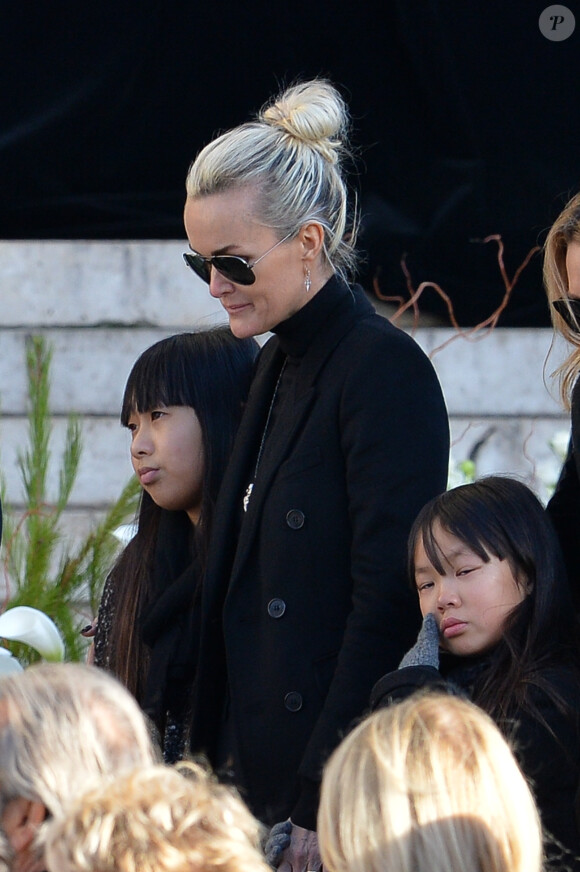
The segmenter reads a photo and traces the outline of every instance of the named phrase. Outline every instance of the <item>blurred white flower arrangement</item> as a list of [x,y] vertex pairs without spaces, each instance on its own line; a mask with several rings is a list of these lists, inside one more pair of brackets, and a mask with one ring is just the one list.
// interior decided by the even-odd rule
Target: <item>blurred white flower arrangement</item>
[[114,530],[113,534],[118,541],[125,547],[134,537],[138,530],[138,522],[134,522],[121,525]]
[[570,437],[570,430],[558,430],[549,442],[550,446],[558,458],[563,463],[566,458],[567,454]]
[[[9,641],[27,644],[39,653],[44,660],[56,662],[63,661],[65,649],[63,639],[55,624],[43,611],[27,606],[17,606],[4,612],[0,617],[0,638]],[[15,672],[22,671],[23,667],[7,648],[0,647],[0,675]]]
[[449,490],[458,486],[475,481],[476,475],[476,465],[474,460],[468,458],[461,461],[456,461],[451,452],[450,456],[447,489]]
[[554,456],[538,464],[536,470],[536,476],[544,488],[548,499],[553,493],[559,478],[562,465],[566,459],[570,437],[570,429],[563,429],[555,432],[548,444]]
[[[552,452],[552,456],[542,461],[537,462],[534,468],[534,476],[541,488],[540,497],[545,503],[554,492],[562,467],[567,455],[570,433],[569,429],[562,429],[555,432],[547,443]],[[477,450],[483,443],[483,439],[469,458],[457,462],[451,452],[450,459],[447,489],[475,481],[478,476],[477,469]]]

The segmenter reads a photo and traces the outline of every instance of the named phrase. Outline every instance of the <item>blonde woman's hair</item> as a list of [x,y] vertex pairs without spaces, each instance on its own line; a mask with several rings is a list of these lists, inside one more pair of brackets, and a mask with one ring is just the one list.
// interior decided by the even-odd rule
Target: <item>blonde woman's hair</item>
[[336,88],[326,80],[318,79],[291,86],[264,107],[255,120],[241,125],[223,134],[208,144],[196,157],[188,172],[186,187],[188,197],[197,198],[238,188],[251,187],[257,192],[255,208],[260,222],[276,231],[280,239],[299,230],[308,221],[318,222],[324,229],[324,255],[329,265],[346,280],[352,277],[356,261],[355,250],[357,224],[356,211],[349,212],[347,187],[342,168],[343,158],[349,154],[347,136],[349,118],[347,107]]
[[508,745],[491,719],[473,704],[446,694],[421,694],[372,714],[350,733],[329,759],[324,773],[318,819],[319,841],[324,868],[330,872],[519,872],[540,872],[542,865],[542,843],[540,823],[534,800]]
[[72,806],[66,818],[52,825],[48,831],[45,855],[47,872],[271,872],[260,850],[260,825],[232,789],[218,784],[201,766],[180,763],[175,769],[160,765],[140,769],[90,791]]
[[[556,219],[549,232],[544,245],[544,258],[543,269],[544,283],[549,303],[559,299],[568,299],[568,279],[566,267],[566,256],[569,243],[580,243],[580,192],[570,200]],[[553,327],[574,347],[564,362],[554,373],[560,380],[561,397],[565,408],[569,409],[571,392],[580,370],[580,335],[569,327],[566,322],[553,306],[550,306]]]
[[91,783],[108,773],[114,773],[155,762],[157,758],[144,717],[135,700],[118,681],[96,667],[78,663],[37,664],[20,673],[5,676],[0,679],[0,800],[2,804],[18,797],[41,802],[51,817],[62,815],[69,801],[84,792]]

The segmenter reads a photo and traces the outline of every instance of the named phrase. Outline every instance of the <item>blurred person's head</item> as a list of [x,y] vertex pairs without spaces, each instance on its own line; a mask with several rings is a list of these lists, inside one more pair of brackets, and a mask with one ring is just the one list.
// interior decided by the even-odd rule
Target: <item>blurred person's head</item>
[[569,350],[566,358],[554,374],[560,377],[561,396],[565,407],[569,409],[572,390],[577,379],[580,353],[580,193],[576,193],[568,202],[557,217],[549,231],[544,246],[543,278],[554,328],[569,344]]
[[232,789],[220,784],[198,765],[183,763],[176,769],[161,765],[141,768],[95,787],[71,805],[67,816],[55,822],[48,829],[46,841],[46,869],[50,872],[200,872],[271,872],[260,850],[260,825]]
[[62,816],[69,802],[106,774],[116,773],[154,762],[156,758],[147,724],[135,700],[114,678],[98,668],[76,663],[35,665],[22,672],[0,678],[0,867],[25,872],[45,869],[42,844],[46,820]]
[[539,818],[532,795],[510,749],[494,722],[474,704],[446,694],[429,693],[417,695],[372,714],[347,736],[328,761],[323,778],[318,821],[319,841],[324,868],[330,872],[461,872],[538,872],[542,867],[542,839]]

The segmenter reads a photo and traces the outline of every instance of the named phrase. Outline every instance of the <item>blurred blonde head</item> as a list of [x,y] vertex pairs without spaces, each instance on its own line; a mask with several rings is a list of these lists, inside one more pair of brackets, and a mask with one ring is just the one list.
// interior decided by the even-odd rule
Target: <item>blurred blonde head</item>
[[260,825],[234,791],[218,783],[198,765],[184,763],[175,768],[160,765],[142,768],[91,790],[72,806],[66,818],[51,825],[48,830],[45,855],[47,872],[271,872],[260,850]]
[[79,663],[43,663],[0,679],[0,861],[0,868],[27,868],[27,864],[41,861],[46,820],[62,817],[69,802],[107,774],[117,773],[155,762],[157,758],[144,717],[135,700],[119,682],[100,669]]
[[30,667],[21,673],[0,678],[0,795],[3,805],[16,797],[41,802],[51,816],[62,814],[71,798],[84,792],[92,779],[98,779],[104,774],[131,769],[138,765],[155,762],[157,758],[146,721],[135,700],[116,679],[96,667],[78,663],[42,664]]
[[501,872],[540,872],[542,865],[542,840],[539,819],[532,796],[508,745],[491,719],[472,703],[444,694],[417,695],[373,714],[351,732],[328,760],[323,779],[318,821],[319,840],[324,867],[330,872]]

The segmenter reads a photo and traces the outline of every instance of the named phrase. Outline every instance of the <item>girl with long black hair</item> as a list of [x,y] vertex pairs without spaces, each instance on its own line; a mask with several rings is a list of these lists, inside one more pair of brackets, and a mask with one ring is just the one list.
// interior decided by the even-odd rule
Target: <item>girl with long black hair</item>
[[168,762],[182,757],[199,634],[197,601],[203,576],[216,499],[248,391],[258,347],[254,340],[239,340],[225,327],[172,336],[155,343],[138,358],[126,384],[120,421],[131,433],[131,462],[143,488],[136,535],[121,554],[107,580],[99,610],[95,639],[95,663],[108,669],[125,684],[157,726]]
[[385,675],[374,687],[370,703],[374,708],[402,697],[421,686],[447,686],[464,692],[494,719],[504,734],[514,741],[516,755],[531,784],[554,857],[564,848],[568,852],[562,865],[579,869],[580,837],[575,804],[580,775],[580,658],[576,618],[559,544],[550,521],[537,497],[523,483],[506,477],[491,476],[440,494],[423,508],[412,527],[409,542],[409,575],[417,592],[424,623],[416,644],[404,657],[398,670]]

